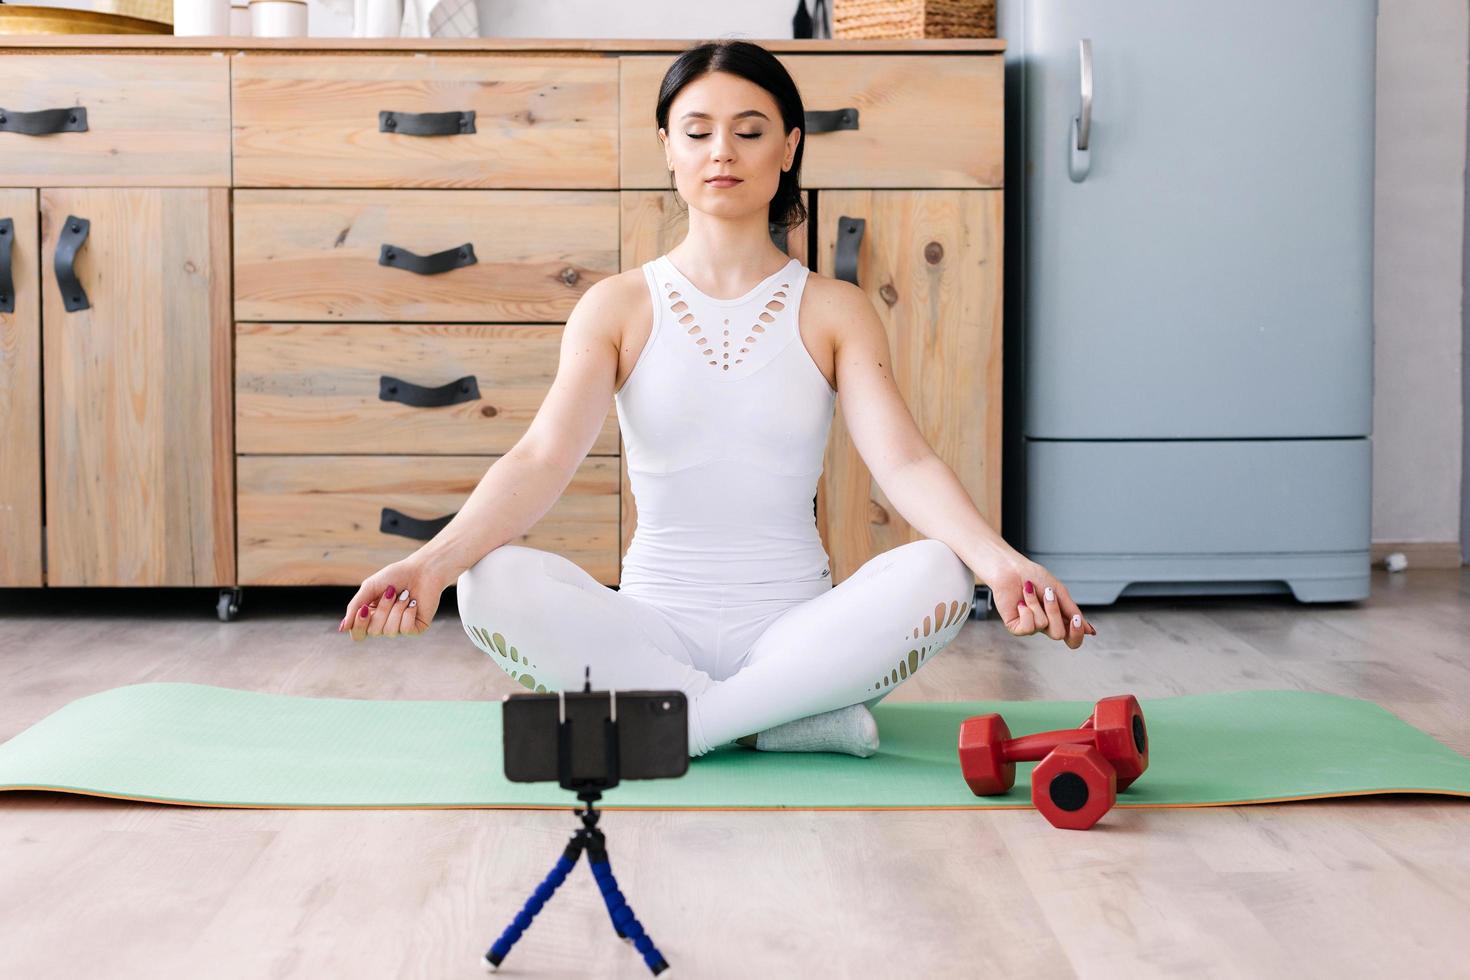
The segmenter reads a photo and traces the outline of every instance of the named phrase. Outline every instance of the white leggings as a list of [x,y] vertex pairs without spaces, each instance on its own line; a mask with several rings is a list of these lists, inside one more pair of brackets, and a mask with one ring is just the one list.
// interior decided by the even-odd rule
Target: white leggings
[[462,625],[473,642],[514,679],[531,691],[581,691],[587,666],[593,690],[681,690],[689,703],[689,754],[700,757],[714,747],[786,722],[862,702],[873,706],[950,642],[963,626],[973,601],[974,575],[945,543],[925,538],[875,556],[838,586],[822,583],[820,594],[742,602],[730,589],[675,586],[637,596],[602,585],[575,563],[555,553],[508,544],[493,551],[457,579],[457,602]]

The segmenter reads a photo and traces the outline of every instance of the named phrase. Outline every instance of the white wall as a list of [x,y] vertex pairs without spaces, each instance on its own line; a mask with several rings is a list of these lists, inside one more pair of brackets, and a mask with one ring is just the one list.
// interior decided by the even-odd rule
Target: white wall
[[[570,38],[666,38],[711,39],[730,36],[751,39],[789,38],[797,0],[740,0],[736,2],[713,2],[709,0],[681,3],[648,0],[477,0],[482,35],[495,37]],[[352,36],[351,0],[309,0],[309,31],[314,36]]]
[[1463,427],[1465,423],[1462,382],[1467,102],[1467,62],[1470,58],[1470,19],[1464,0],[1381,0],[1378,35],[1375,219],[1375,344],[1373,541],[1460,542]]

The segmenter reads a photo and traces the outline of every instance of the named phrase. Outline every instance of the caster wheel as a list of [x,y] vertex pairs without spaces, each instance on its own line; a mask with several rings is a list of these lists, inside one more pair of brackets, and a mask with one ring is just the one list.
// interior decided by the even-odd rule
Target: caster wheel
[[221,622],[232,622],[237,618],[241,599],[241,591],[237,589],[221,589],[217,601],[217,616]]

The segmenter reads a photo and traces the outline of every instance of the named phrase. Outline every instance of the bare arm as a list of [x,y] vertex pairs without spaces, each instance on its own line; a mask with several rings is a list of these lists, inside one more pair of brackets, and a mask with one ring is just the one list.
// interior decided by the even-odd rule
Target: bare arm
[[[1007,629],[1017,635],[1028,635],[1039,630],[1077,650],[1086,634],[1095,633],[1065,588],[1048,570],[1016,551],[985,520],[951,467],[934,452],[913,419],[890,372],[891,353],[883,324],[867,295],[851,284],[836,281],[821,290],[827,305],[820,313],[843,325],[835,352],[837,376],[845,422],[856,448],[873,477],[903,518],[923,536],[943,541],[991,590]],[[1045,600],[1047,585],[1053,598]],[[1022,591],[1029,582],[1033,592]]]
[[526,433],[509,452],[492,464],[458,513],[434,538],[421,547],[421,557],[448,583],[494,549],[521,536],[549,511],[565,490],[603,427],[612,399],[618,362],[619,323],[627,316],[625,292],[612,278],[595,282],[575,305],[564,330],[556,377]]

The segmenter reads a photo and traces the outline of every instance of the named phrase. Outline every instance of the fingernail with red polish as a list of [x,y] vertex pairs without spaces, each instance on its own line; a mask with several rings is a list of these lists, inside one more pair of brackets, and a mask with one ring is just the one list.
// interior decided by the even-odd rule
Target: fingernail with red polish
[[392,601],[396,593],[395,587],[389,586],[385,593],[385,601]]
[[360,608],[359,617],[367,617],[369,613],[368,605],[365,605]]
[[1028,580],[1025,584],[1025,590],[1027,594],[1034,594],[1034,586],[1032,582]]

